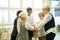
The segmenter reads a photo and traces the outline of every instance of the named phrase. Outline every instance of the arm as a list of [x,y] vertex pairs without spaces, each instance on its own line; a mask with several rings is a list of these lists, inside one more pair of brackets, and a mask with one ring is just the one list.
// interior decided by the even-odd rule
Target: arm
[[52,16],[49,14],[47,14],[44,18],[42,22],[38,23],[38,29],[40,30],[42,27],[43,26],[47,23],[52,19]]
[[26,29],[29,30],[34,30],[34,28],[30,23],[26,22],[25,25]]
[[34,28],[31,24],[33,23],[33,19],[30,15],[30,19],[28,16],[26,23],[25,24],[26,29],[29,30],[34,30]]
[[44,26],[45,25],[41,22],[36,23],[38,24],[37,27],[38,30],[41,30]]
[[56,29],[55,31],[55,28],[50,28],[47,32],[46,30],[46,34],[49,34],[51,32],[55,33]]
[[[53,17],[49,14],[45,17],[44,21],[44,25],[49,22],[52,18]],[[55,28],[50,28],[50,29],[46,31],[46,34],[51,33],[49,32],[55,32],[53,31],[54,29]]]
[[19,34],[20,32],[20,18],[18,18],[17,23],[17,30]]
[[49,22],[52,18],[53,17],[49,14],[47,14],[44,19],[43,22],[44,25]]

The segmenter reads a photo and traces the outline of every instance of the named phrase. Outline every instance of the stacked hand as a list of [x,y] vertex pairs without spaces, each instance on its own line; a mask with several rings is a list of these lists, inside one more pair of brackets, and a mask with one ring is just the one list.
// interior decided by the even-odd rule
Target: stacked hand
[[33,28],[34,26],[34,31],[39,31],[37,27],[37,24],[36,23],[32,23]]

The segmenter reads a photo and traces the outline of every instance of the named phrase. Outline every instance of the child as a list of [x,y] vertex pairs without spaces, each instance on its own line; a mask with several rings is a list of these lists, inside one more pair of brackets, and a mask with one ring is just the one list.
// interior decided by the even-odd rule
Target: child
[[25,23],[27,19],[27,14],[23,12],[19,14],[19,17],[17,22],[17,26],[18,34],[16,40],[28,40],[28,31],[25,26]]
[[40,20],[40,22],[38,22],[38,30],[35,30],[39,32],[38,33],[39,40],[46,40],[46,34],[44,28],[43,22],[44,22],[45,13],[44,12],[40,12],[38,15]]

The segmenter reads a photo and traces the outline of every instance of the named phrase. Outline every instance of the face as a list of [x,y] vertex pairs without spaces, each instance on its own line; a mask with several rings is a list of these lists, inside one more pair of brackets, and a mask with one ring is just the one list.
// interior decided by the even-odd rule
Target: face
[[43,7],[43,11],[46,13],[48,13],[48,10],[44,8]]
[[28,13],[30,16],[32,14],[32,10],[29,10]]
[[42,21],[44,18],[44,16],[40,15],[39,16],[39,17]]

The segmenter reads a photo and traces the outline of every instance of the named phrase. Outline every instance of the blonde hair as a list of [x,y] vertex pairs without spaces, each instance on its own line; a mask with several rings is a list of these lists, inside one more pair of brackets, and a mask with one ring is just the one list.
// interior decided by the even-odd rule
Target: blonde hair
[[50,9],[50,6],[49,5],[45,5],[44,7],[43,5],[43,9],[49,10],[48,11],[49,13]]
[[21,29],[20,26],[21,28],[21,22],[22,22],[21,18],[24,18],[22,19],[27,18],[27,14],[25,12],[21,12],[18,16],[19,16],[17,23],[17,30],[19,34]]
[[42,11],[41,13],[40,11],[38,15],[40,16],[42,16],[40,15],[45,16],[45,13]]
[[27,18],[27,14],[25,12],[21,12],[18,16],[21,18]]

